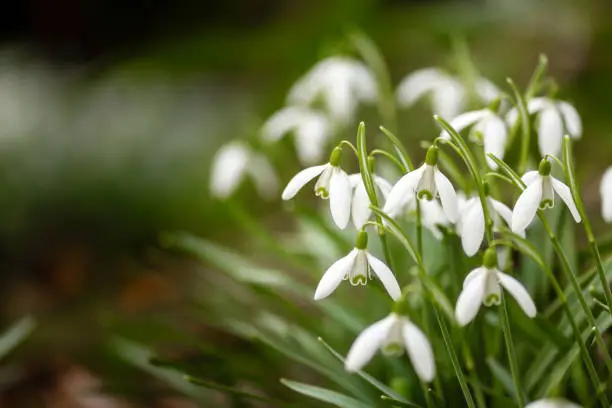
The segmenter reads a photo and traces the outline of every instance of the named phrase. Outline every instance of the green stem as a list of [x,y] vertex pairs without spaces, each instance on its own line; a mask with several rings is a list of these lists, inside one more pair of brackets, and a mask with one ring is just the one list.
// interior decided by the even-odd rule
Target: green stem
[[531,134],[531,123],[526,101],[516,85],[512,79],[508,78],[507,81],[513,90],[516,101],[515,100],[516,107],[518,110],[522,127],[522,134],[520,158],[519,160],[518,169],[519,174],[522,174],[526,171],[529,151]]
[[407,173],[409,170],[405,167],[403,163],[401,162],[394,156],[388,152],[384,150],[380,149],[373,149],[369,154],[370,157],[374,157],[376,155],[380,155],[386,157],[396,165],[397,165],[402,173]]
[[565,175],[570,187],[575,204],[581,216],[586,236],[589,244],[589,248],[596,264],[596,269],[604,294],[608,309],[612,310],[612,292],[606,278],[604,265],[600,254],[596,239],[593,232],[591,224],[585,209],[576,177],[573,165],[571,145],[571,139],[566,134],[563,141],[563,156]]
[[407,170],[410,171],[414,170],[414,166],[412,162],[410,157],[404,148],[400,140],[389,130],[382,126],[379,126],[379,129],[385,134],[392,144],[402,163]]
[[517,405],[519,408],[523,408],[525,403],[524,400],[524,396],[519,377],[517,358],[514,348],[511,331],[504,294],[502,291],[501,298],[501,303],[499,313],[502,326],[509,363],[513,382],[515,388]]

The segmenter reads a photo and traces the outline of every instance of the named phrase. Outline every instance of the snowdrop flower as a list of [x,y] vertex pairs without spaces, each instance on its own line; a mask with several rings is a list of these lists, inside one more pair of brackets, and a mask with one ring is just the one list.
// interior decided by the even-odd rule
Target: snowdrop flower
[[238,142],[234,141],[227,144],[219,149],[213,159],[213,164],[211,174],[210,187],[212,195],[220,199],[225,199],[231,195],[238,187],[246,175],[252,179],[259,194],[264,197],[272,197],[278,189],[278,181],[275,173],[270,164],[264,156],[255,152],[243,142]]
[[[498,116],[494,109],[488,108],[461,114],[452,119],[449,124],[458,132],[460,132],[471,125],[470,140],[484,145],[484,149],[485,155],[490,153],[502,160],[505,152],[508,131],[506,125],[503,119]],[[497,169],[497,165],[493,160],[486,156],[487,165],[492,169]],[[449,139],[450,137],[446,131],[441,131],[440,138]]]
[[444,211],[447,217],[450,222],[456,222],[458,215],[458,205],[456,193],[451,183],[439,170],[437,165],[438,157],[438,148],[432,145],[428,150],[425,162],[422,166],[406,174],[397,182],[388,195],[383,211],[389,214],[397,214],[400,208],[405,205],[416,194],[417,199],[430,201],[439,196]]
[[[538,113],[537,124],[539,149],[542,156],[549,155],[557,155],[561,149],[563,135],[567,132],[573,139],[579,139],[582,134],[582,125],[580,117],[574,106],[564,101],[560,101],[544,97],[538,97],[528,101],[527,107],[529,114]],[[519,116],[517,108],[513,108],[508,113],[506,117],[507,123],[511,126],[516,122]]]
[[[349,176],[350,185],[353,190],[353,193],[351,203],[351,216],[354,226],[358,229],[362,228],[364,224],[368,221],[372,212],[370,208],[371,203],[364,183],[361,174],[357,173]],[[377,175],[373,174],[373,180],[375,188],[378,190],[385,199],[393,187],[387,180]]]
[[435,365],[433,353],[430,343],[422,331],[405,316],[395,311],[385,318],[371,325],[361,332],[352,345],[345,360],[345,369],[350,372],[358,371],[371,360],[376,352],[381,349],[385,355],[400,356],[405,349],[416,373],[422,381],[431,382],[435,375]]
[[[405,77],[398,86],[397,91],[397,100],[401,106],[408,107],[426,95],[430,95],[434,113],[439,115],[443,118],[449,120],[459,114],[464,108],[467,102],[467,97],[468,93],[465,86],[459,79],[448,74],[437,68],[425,68],[414,72]],[[487,104],[499,97],[501,93],[498,88],[487,79],[480,77],[475,81],[475,90],[476,96],[480,98],[483,103]]]
[[609,167],[605,172],[602,178],[600,186],[600,192],[602,199],[602,215],[604,220],[608,223],[612,223],[612,167]]
[[519,197],[515,205],[512,216],[512,231],[519,233],[527,228],[535,216],[538,209],[554,208],[554,197],[556,192],[566,205],[577,223],[581,222],[581,217],[574,201],[569,187],[565,184],[550,175],[551,169],[550,162],[545,157],[540,163],[538,171],[529,171],[523,175],[522,180],[525,184],[526,188]]
[[271,142],[276,142],[289,133],[294,132],[294,139],[299,160],[304,165],[311,164],[321,159],[324,150],[325,144],[331,136],[332,132],[332,126],[328,119],[321,113],[307,108],[294,106],[284,108],[272,115],[262,127],[262,136],[264,141]]
[[465,326],[474,319],[479,310],[482,305],[489,306],[501,304],[501,288],[506,289],[515,299],[519,305],[528,317],[533,318],[537,313],[535,305],[529,294],[523,285],[516,279],[498,270],[497,256],[497,252],[495,248],[489,248],[485,253],[483,260],[483,266],[472,270],[466,277],[463,284],[463,288],[457,301],[455,312],[456,319],[460,326]]
[[292,87],[288,96],[288,103],[292,105],[309,105],[320,98],[333,118],[341,123],[347,124],[352,118],[359,102],[374,102],[377,97],[377,86],[375,78],[367,67],[362,63],[354,59],[343,57],[331,57],[320,62],[313,68]]
[[563,399],[551,398],[546,398],[548,399],[543,399],[531,402],[524,407],[526,408],[581,408],[581,406]]
[[[478,251],[484,239],[485,233],[485,222],[482,204],[479,196],[474,196],[467,200],[460,207],[459,217],[457,223],[457,231],[461,238],[462,246],[465,253],[470,257],[475,255]],[[495,224],[499,225],[502,220],[511,226],[512,218],[512,212],[506,205],[491,197],[487,196],[486,200],[489,213]]]
[[347,225],[350,217],[351,197],[351,191],[350,182],[347,174],[339,167],[341,152],[341,148],[337,147],[332,151],[328,164],[309,167],[299,172],[291,179],[282,193],[282,200],[290,200],[301,190],[303,186],[313,179],[318,176],[318,180],[315,184],[314,189],[316,195],[324,199],[329,199],[332,218],[336,224],[340,229],[344,229]]
[[371,271],[377,276],[392,299],[396,300],[401,296],[401,292],[398,282],[390,269],[381,261],[372,255],[367,250],[368,236],[366,232],[362,230],[358,234],[355,248],[347,255],[333,263],[325,272],[318,285],[315,292],[314,299],[319,300],[323,299],[330,295],[339,285],[344,280],[348,280],[351,285],[366,285],[368,280],[372,280]]

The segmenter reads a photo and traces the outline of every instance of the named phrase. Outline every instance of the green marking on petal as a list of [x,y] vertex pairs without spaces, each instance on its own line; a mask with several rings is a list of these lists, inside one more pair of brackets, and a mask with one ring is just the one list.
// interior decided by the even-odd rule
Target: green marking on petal
[[329,197],[329,193],[326,188],[320,188],[315,191],[316,196],[317,196],[323,199],[328,199]]
[[385,345],[384,345],[382,349],[383,354],[387,356],[393,357],[397,357],[402,355],[404,351],[403,346],[399,343],[389,343]]
[[485,299],[483,303],[484,303],[485,306],[489,307],[495,305],[500,305],[501,303],[501,299],[499,295],[497,294],[489,294]]
[[351,285],[356,286],[361,285],[363,286],[367,284],[367,276],[362,274],[358,274],[360,275],[351,276],[349,282],[350,280]]
[[428,190],[420,190],[417,194],[417,198],[421,200],[424,199],[428,201],[430,201],[434,198],[432,193]]
[[552,208],[554,207],[554,203],[553,200],[547,199],[540,201],[539,208],[542,210],[544,210],[548,208]]

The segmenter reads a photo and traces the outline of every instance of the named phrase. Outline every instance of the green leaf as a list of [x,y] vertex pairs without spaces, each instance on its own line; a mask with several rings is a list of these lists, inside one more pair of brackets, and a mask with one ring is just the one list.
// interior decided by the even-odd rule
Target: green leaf
[[356,399],[334,391],[320,387],[302,383],[285,379],[280,379],[281,383],[291,389],[301,394],[330,404],[342,408],[371,408],[371,405],[360,401]]
[[6,357],[9,353],[26,339],[34,330],[37,324],[35,318],[31,316],[26,316],[8,328],[0,337],[0,359]]
[[486,362],[494,376],[504,387],[513,397],[515,401],[518,400],[515,389],[511,374],[493,357],[487,357]]
[[276,406],[280,404],[284,405],[288,405],[287,403],[273,399],[268,397],[250,393],[249,392],[237,389],[236,388],[213,382],[204,379],[188,376],[184,376],[185,380],[190,383],[196,385],[205,387],[209,389],[215,390],[245,398],[260,401],[272,403]]

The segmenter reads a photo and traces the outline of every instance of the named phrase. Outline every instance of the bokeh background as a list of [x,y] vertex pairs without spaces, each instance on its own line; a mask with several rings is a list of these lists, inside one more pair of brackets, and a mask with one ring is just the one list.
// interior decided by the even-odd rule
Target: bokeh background
[[[479,71],[502,88],[508,75],[524,86],[542,53],[547,54],[562,96],[574,102],[584,119],[585,135],[577,145],[579,172],[589,209],[598,217],[598,176],[612,161],[612,23],[612,3],[606,0],[482,0],[478,1],[338,0],[288,1],[275,0],[206,2],[189,0],[161,1],[28,0],[5,2],[0,8],[0,221],[1,324],[5,328],[29,314],[38,322],[32,333],[0,364],[0,407],[120,407],[265,406],[226,392],[190,386],[168,366],[180,366],[216,383],[275,393],[287,402],[302,399],[279,386],[278,378],[290,373],[299,378],[309,375],[261,345],[253,344],[217,328],[234,313],[249,313],[236,305],[235,296],[247,296],[213,269],[160,244],[160,232],[181,230],[258,255],[240,225],[240,207],[245,204],[254,218],[279,231],[291,229],[279,202],[259,201],[248,186],[227,203],[212,199],[208,191],[210,161],[218,147],[232,139],[251,138],[266,118],[282,106],[290,85],[321,58],[346,49],[346,32],[359,27],[379,46],[388,64],[394,84],[412,70],[433,65],[454,67],[453,38],[463,38]],[[399,112],[399,137],[413,148],[436,132],[427,106]],[[284,183],[297,168],[293,160],[281,174]],[[378,125],[371,111],[363,116]]]

